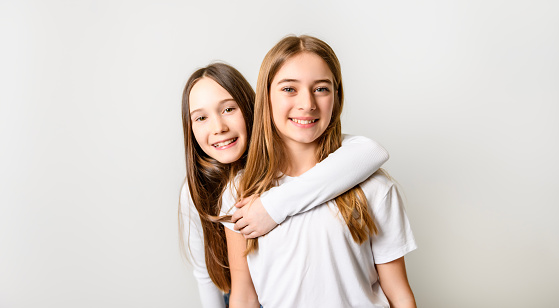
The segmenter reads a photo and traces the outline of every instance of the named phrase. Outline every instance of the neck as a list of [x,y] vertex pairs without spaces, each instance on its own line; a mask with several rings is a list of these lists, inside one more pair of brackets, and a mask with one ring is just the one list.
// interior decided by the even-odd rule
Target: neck
[[295,177],[300,175],[304,173],[314,167],[318,162],[316,158],[316,151],[318,144],[314,142],[310,144],[304,144],[293,142],[285,142],[285,149],[287,157],[288,164],[287,165],[287,169],[284,173],[289,176]]

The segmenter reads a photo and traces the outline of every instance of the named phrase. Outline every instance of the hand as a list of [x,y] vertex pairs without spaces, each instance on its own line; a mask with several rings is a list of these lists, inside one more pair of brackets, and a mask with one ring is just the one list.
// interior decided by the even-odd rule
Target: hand
[[244,235],[245,238],[255,238],[266,234],[278,225],[277,224],[268,213],[263,206],[260,197],[257,195],[253,195],[243,199],[235,205],[238,209],[232,216],[231,221],[235,223],[234,228],[236,230],[240,230],[240,233]]

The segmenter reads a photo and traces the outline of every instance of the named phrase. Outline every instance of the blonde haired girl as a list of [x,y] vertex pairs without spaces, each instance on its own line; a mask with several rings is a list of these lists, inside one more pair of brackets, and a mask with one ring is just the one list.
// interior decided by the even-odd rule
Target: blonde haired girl
[[[257,240],[250,240],[247,247],[244,237],[233,231],[230,224],[225,223],[232,283],[231,307],[258,307],[259,303],[266,307],[409,307],[415,307],[415,300],[407,279],[403,255],[417,248],[398,192],[394,184],[384,172],[377,172],[360,184],[326,204],[288,218],[271,232]],[[330,46],[316,38],[308,36],[290,36],[283,39],[268,52],[261,66],[257,85],[253,134],[246,165],[238,183],[238,192],[230,185],[223,196],[222,214],[231,214],[236,199],[244,196],[262,193],[275,186],[291,182],[340,147],[342,139],[340,115],[343,107],[343,88],[339,61]]]

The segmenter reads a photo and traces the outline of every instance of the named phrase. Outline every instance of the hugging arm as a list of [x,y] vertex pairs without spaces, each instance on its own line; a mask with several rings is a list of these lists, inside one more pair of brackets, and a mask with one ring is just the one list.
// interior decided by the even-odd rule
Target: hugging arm
[[240,207],[232,217],[232,221],[236,222],[235,229],[240,231],[247,238],[254,238],[266,234],[278,224],[282,222],[288,217],[307,211],[336,197],[364,181],[382,166],[389,158],[388,152],[378,143],[366,137],[344,135],[342,146],[317,165],[305,173],[291,181],[280,186],[272,188],[261,196],[254,195],[240,201],[236,206]]

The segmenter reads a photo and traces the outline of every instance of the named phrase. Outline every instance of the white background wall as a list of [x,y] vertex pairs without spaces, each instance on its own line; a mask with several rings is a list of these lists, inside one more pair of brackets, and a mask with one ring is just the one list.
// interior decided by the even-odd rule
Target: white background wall
[[392,154],[386,167],[405,189],[408,213],[420,248],[407,257],[409,277],[420,307],[550,307],[558,305],[559,216],[559,3],[554,1],[394,1],[191,1],[19,1],[0,1],[0,307],[200,307],[196,286],[189,269],[180,259],[177,243],[176,206],[184,168],[180,113],[181,91],[190,73],[218,58],[237,67],[255,87],[259,65],[267,50],[286,34],[313,34],[332,44],[342,63],[347,98],[343,123],[346,133],[366,135],[382,143]]

